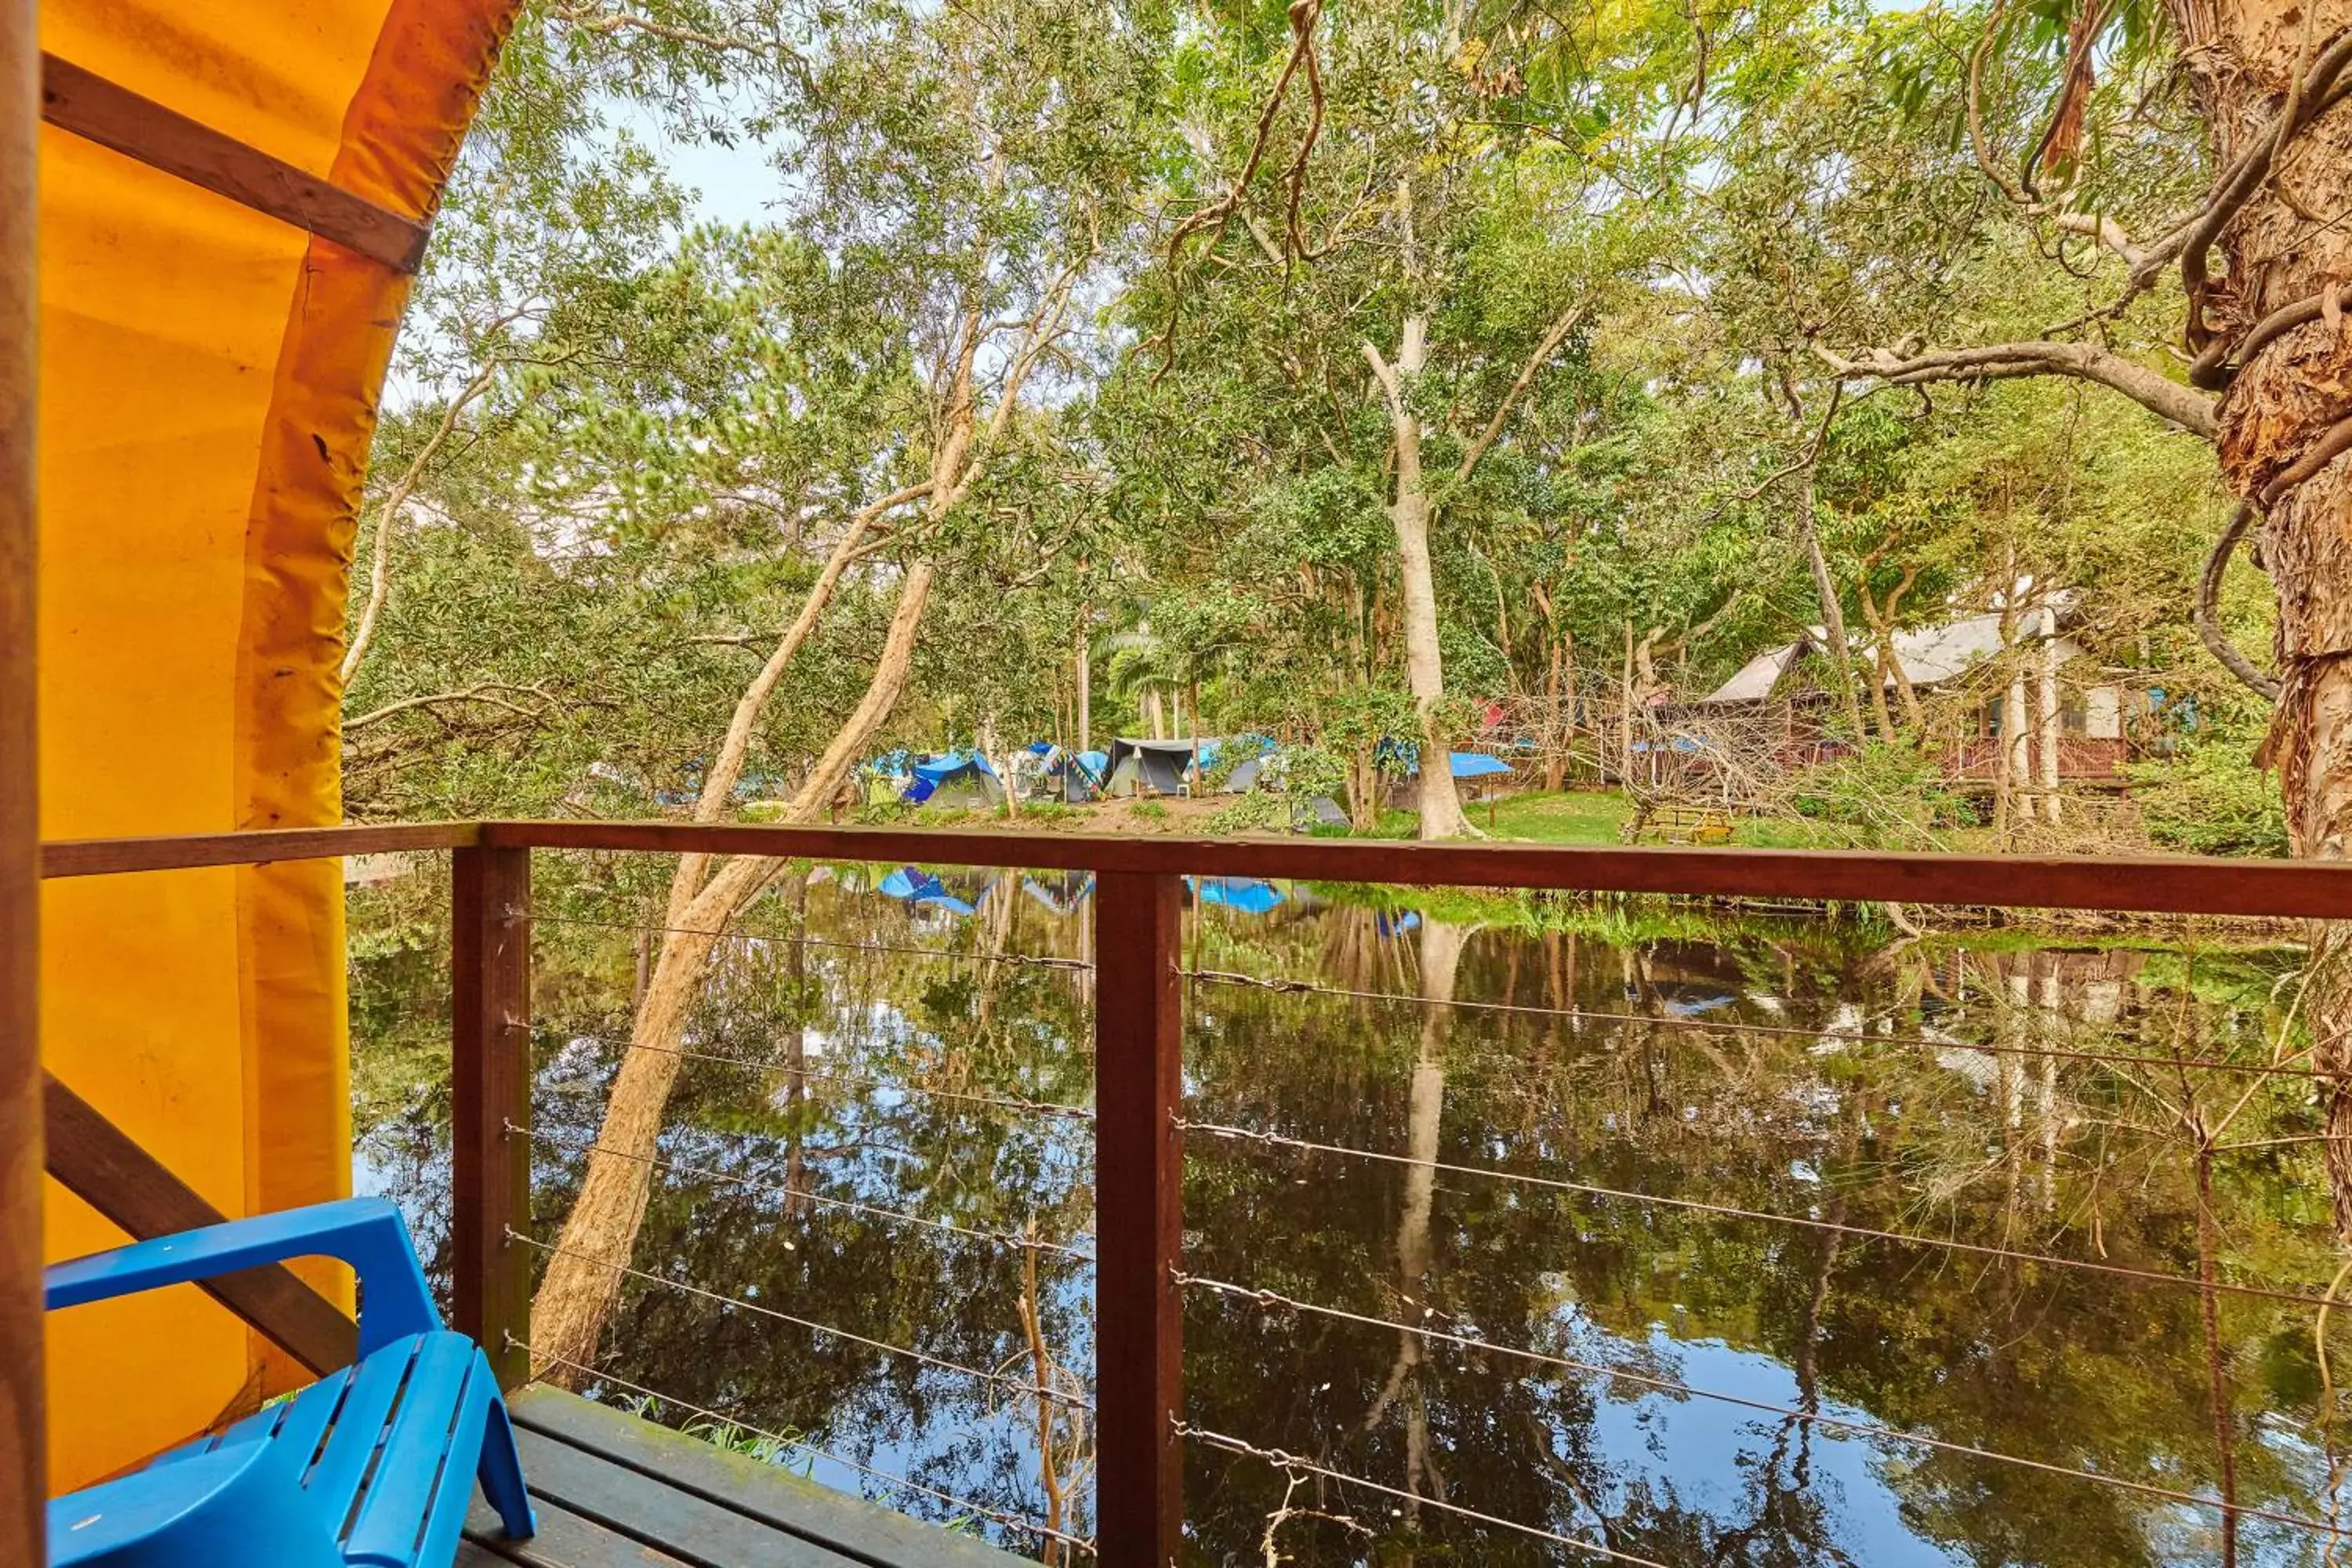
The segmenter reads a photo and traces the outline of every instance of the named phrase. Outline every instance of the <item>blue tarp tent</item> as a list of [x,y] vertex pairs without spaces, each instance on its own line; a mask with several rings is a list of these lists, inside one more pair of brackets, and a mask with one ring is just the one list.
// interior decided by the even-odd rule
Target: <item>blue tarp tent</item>
[[913,777],[902,796],[909,802],[967,809],[984,809],[1003,805],[1004,788],[985,756],[975,751],[968,752],[950,752],[913,764]]
[[1451,774],[1457,779],[1477,778],[1508,773],[1511,770],[1508,763],[1487,753],[1465,752],[1449,752]]
[[1185,881],[1192,887],[1199,905],[1227,908],[1246,914],[1265,914],[1286,901],[1286,895],[1270,882],[1263,879],[1232,878],[1209,878],[1204,879],[1187,877]]
[[[1455,751],[1448,753],[1451,775],[1457,779],[1477,778],[1506,773],[1510,771],[1509,764],[1486,752]],[[1405,774],[1417,776],[1419,770],[1419,746],[1413,742],[1391,737],[1382,740],[1375,749],[1375,758],[1378,765],[1393,770],[1401,764]]]

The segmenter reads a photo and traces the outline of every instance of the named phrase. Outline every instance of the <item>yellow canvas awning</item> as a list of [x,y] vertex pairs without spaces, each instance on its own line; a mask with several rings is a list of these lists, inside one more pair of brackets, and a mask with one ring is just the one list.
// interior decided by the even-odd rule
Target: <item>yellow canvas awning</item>
[[[290,826],[339,821],[339,664],[357,500],[420,217],[432,212],[515,5],[509,0],[43,0],[46,114],[40,150],[41,495],[39,629],[41,833],[47,839]],[[43,889],[43,1064],[227,1215],[265,1211],[347,1194],[351,1166],[341,875],[333,861],[52,882]],[[52,1489],[75,1488],[307,1375],[191,1288],[52,1316],[47,1329]],[[46,1223],[53,1259],[119,1243],[114,1228],[52,1183]]]

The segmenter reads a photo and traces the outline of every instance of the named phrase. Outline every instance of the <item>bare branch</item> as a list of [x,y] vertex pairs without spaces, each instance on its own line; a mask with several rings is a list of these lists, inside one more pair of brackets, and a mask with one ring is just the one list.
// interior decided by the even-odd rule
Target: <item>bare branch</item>
[[1843,357],[1814,342],[1814,353],[1841,375],[1875,377],[1895,385],[1913,386],[1937,382],[1968,382],[2058,374],[2096,383],[2119,392],[2188,431],[2212,440],[2219,431],[2215,402],[2155,371],[2096,345],[2033,341],[1902,355],[1874,348],[1855,358]]
[[495,359],[486,364],[447,405],[438,425],[395,481],[380,510],[373,552],[369,597],[339,670],[339,683],[347,689],[366,655],[390,591],[390,550],[399,517],[428,465],[446,441],[464,409],[489,389],[504,362]]
[[557,5],[549,14],[581,31],[608,35],[634,31],[669,41],[687,43],[711,48],[766,54],[774,46],[740,35],[714,33],[665,23],[622,11],[604,11],[583,5]]
[[1538,374],[1590,309],[1590,300],[1580,300],[1554,320],[1507,392],[1484,429],[1465,451],[1455,476],[1457,483],[1467,479],[1498,437],[1511,413]]
[[360,716],[344,721],[342,728],[346,734],[405,711],[462,704],[486,704],[533,721],[543,715],[544,708],[526,708],[498,694],[501,693],[539,698],[543,704],[552,699],[543,686],[521,687],[501,682],[486,682],[456,690],[414,697],[394,701]]

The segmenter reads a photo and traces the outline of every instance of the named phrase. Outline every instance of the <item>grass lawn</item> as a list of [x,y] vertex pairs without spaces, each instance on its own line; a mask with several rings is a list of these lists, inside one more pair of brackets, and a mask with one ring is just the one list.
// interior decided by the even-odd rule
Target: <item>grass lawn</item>
[[1492,804],[1465,803],[1465,811],[1475,825],[1497,838],[1523,841],[1585,845],[1618,844],[1621,828],[1633,814],[1633,803],[1619,792],[1567,791],[1559,793],[1531,792],[1513,795]]
[[[1613,792],[1570,791],[1556,793],[1536,792],[1517,794],[1492,803],[1464,800],[1465,812],[1475,826],[1498,840],[1589,845],[1617,844],[1621,825],[1632,816],[1632,801]],[[1357,836],[1337,826],[1318,829],[1318,836],[1367,837],[1405,840],[1416,837],[1418,814],[1408,809],[1383,809],[1370,833]]]

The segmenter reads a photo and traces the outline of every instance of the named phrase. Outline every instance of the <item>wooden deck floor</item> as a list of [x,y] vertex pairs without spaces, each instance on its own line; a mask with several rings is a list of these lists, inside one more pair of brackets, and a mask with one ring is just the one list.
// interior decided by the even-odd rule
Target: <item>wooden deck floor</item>
[[526,1543],[503,1540],[494,1516],[478,1499],[457,1568],[1015,1568],[1025,1561],[967,1538],[559,1390],[534,1384],[509,1396],[527,1481],[539,1516],[540,1534]]

